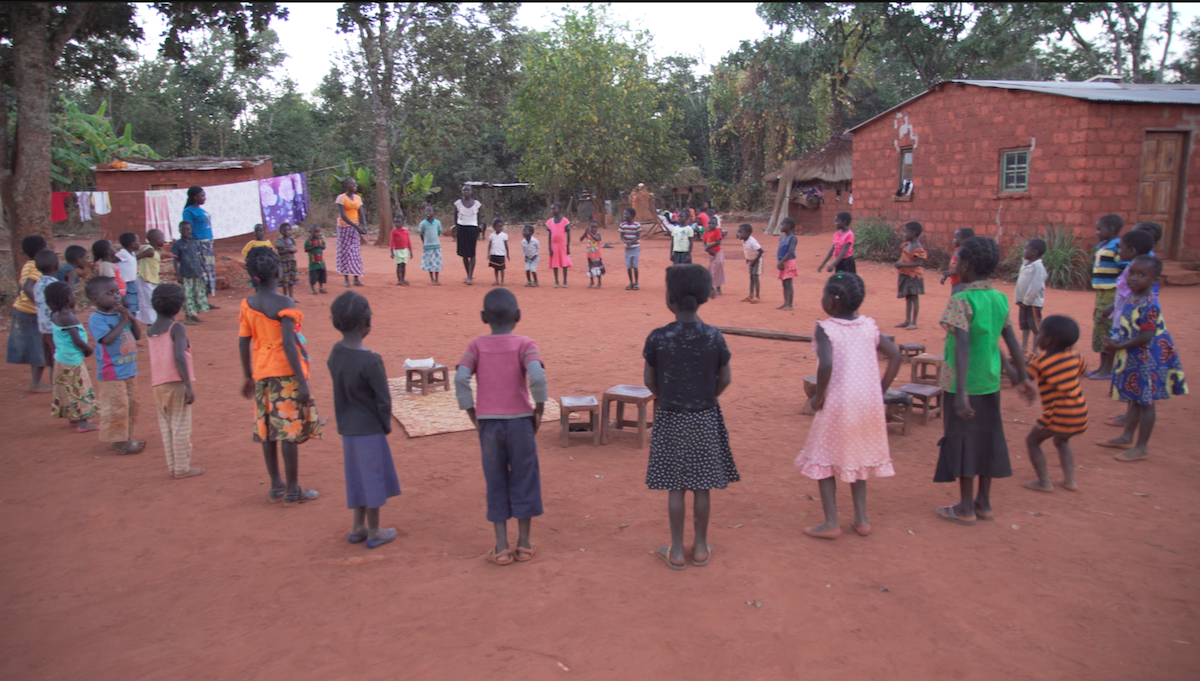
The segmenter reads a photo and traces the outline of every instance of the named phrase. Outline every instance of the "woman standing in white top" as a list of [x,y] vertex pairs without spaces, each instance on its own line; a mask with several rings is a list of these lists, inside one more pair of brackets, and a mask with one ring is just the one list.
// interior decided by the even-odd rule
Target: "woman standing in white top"
[[454,201],[455,215],[455,223],[454,234],[457,244],[457,254],[462,258],[466,276],[465,283],[473,285],[473,277],[476,261],[476,247],[481,235],[479,223],[479,213],[481,204],[473,199],[473,191],[470,185],[463,185],[461,191],[461,199]]

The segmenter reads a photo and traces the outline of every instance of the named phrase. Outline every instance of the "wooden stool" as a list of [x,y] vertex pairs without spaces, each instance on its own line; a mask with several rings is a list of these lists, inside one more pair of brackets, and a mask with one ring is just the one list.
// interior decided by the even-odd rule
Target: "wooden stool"
[[900,435],[906,436],[909,418],[912,412],[912,396],[907,393],[896,390],[888,389],[884,396],[884,400],[887,425],[889,431],[894,426],[898,426]]
[[913,384],[907,384],[898,389],[911,396],[914,402],[914,407],[919,403],[923,410],[923,424],[927,424],[931,416],[936,417],[942,414],[942,403],[944,391],[940,386],[936,386]]
[[913,358],[925,353],[926,347],[920,343],[905,343],[898,346],[903,359],[909,361]]
[[[587,432],[592,434],[593,445],[599,445],[601,436],[600,417],[600,405],[594,396],[565,396],[560,398],[561,446],[569,447],[569,436],[571,432]],[[587,424],[580,422],[572,423],[569,416],[575,412],[587,412],[588,420]]]
[[406,376],[406,392],[412,392],[413,388],[418,387],[421,395],[427,395],[435,388],[440,386],[443,391],[449,391],[448,368],[444,365],[436,364],[430,368],[405,368]]
[[[647,388],[642,386],[618,385],[604,392],[602,399],[601,427],[602,431],[601,440],[602,444],[608,445],[610,428],[622,429],[626,426],[632,426],[636,424],[639,449],[646,446],[648,433],[653,424],[647,417],[647,405],[655,400],[655,395]],[[636,405],[638,412],[637,421],[624,419],[624,409],[626,404]],[[616,420],[610,423],[610,405],[614,401],[617,406]]]
[[[944,356],[939,354],[924,353],[911,358],[912,370],[910,382],[915,384],[938,385],[940,378],[940,372],[944,364]],[[933,367],[933,374],[928,373],[929,367]]]

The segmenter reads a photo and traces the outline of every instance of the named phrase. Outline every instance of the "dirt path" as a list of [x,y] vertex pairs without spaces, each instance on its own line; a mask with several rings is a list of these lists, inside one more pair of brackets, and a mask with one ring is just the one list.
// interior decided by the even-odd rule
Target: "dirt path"
[[[809,345],[730,337],[734,383],[722,400],[742,481],[713,496],[712,565],[672,573],[652,553],[668,539],[665,495],[644,487],[646,456],[627,435],[597,449],[581,440],[562,450],[554,423],[538,434],[546,512],[533,526],[540,555],[531,563],[498,568],[481,560],[490,543],[477,441],[470,432],[408,440],[399,427],[391,437],[404,494],[384,508],[384,520],[399,527],[399,541],[373,552],[349,544],[339,439],[331,419],[325,440],[302,446],[302,482],[323,492],[320,501],[290,510],[269,504],[260,449],[249,440],[253,406],[239,396],[235,297],[190,330],[198,373],[194,459],[208,474],[180,482],[168,480],[153,408],[144,340],[140,360],[144,455],[123,458],[47,417],[49,398],[23,393],[27,369],[0,364],[0,398],[6,410],[0,477],[0,679],[123,679],[665,678],[681,671],[696,678],[1179,679],[1200,675],[1198,487],[1193,445],[1200,435],[1195,397],[1162,403],[1150,462],[1123,466],[1093,442],[1116,433],[1100,420],[1119,411],[1100,383],[1087,382],[1094,425],[1075,445],[1081,493],[1037,494],[1020,488],[1031,473],[1021,443],[1039,411],[1005,390],[1004,414],[1016,475],[995,485],[996,522],[967,528],[939,521],[932,510],[955,499],[957,487],[932,483],[940,421],[891,437],[897,475],[869,486],[874,535],[823,542],[800,533],[822,515],[815,485],[792,466],[811,421],[800,415],[803,376],[816,371]],[[619,248],[603,252],[610,271],[602,291],[589,290],[578,266],[567,290],[554,290],[544,268],[540,290],[524,289],[519,267],[508,271],[524,313],[518,331],[537,340],[546,359],[552,396],[598,394],[613,384],[641,382],[643,338],[670,319],[662,298],[667,241],[658,239],[643,248],[643,290],[627,292]],[[405,357],[433,357],[452,365],[472,336],[486,332],[477,315],[487,286],[466,287],[448,241],[444,286],[431,289],[417,270],[411,288],[397,288],[386,251],[364,248],[375,329],[367,344],[383,354],[393,376]],[[829,245],[822,237],[802,239],[796,312],[778,312],[781,290],[768,266],[762,306],[745,305],[745,265],[732,259],[727,295],[701,308],[707,322],[809,333],[819,312],[820,276],[813,271]],[[333,280],[328,297],[298,296],[314,361],[312,387],[323,415],[333,416],[325,358],[338,336],[328,321],[328,304],[343,288]],[[1162,301],[1186,368],[1200,382],[1200,289],[1165,288]],[[903,317],[892,268],[863,264],[869,294],[862,311],[887,328]],[[932,280],[922,306],[921,327],[900,337],[941,348],[936,322],[949,291]],[[1091,294],[1051,291],[1046,311],[1073,314],[1090,338]]]

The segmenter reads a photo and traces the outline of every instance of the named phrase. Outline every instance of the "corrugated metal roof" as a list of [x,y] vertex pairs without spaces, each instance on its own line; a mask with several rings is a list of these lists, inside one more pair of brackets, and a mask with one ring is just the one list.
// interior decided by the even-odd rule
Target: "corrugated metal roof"
[[1136,84],[1097,82],[1022,81],[1014,80],[961,80],[957,79],[933,85],[927,90],[851,128],[846,132],[853,132],[951,83],[1003,89],[1018,90],[1096,101],[1136,104],[1169,104],[1191,106],[1200,106],[1200,85]]

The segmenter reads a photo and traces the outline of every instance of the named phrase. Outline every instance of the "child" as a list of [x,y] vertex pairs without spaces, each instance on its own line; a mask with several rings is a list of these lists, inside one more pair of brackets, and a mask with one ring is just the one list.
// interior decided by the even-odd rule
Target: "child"
[[[536,343],[532,339],[511,333],[522,316],[515,296],[507,290],[495,290],[485,296],[481,318],[492,330],[491,335],[480,336],[471,341],[458,365],[455,381],[458,406],[465,410],[479,433],[487,492],[487,519],[494,524],[497,545],[486,555],[489,561],[498,565],[530,561],[537,551],[530,541],[531,518],[543,514],[539,469],[535,436],[539,428],[547,395],[545,372]],[[519,535],[515,551],[508,546],[506,521],[514,516],[518,519]],[[477,402],[472,394],[470,383],[472,374],[476,375]]]
[[784,298],[784,304],[776,309],[785,310],[792,310],[794,299],[794,284],[793,280],[798,274],[795,252],[798,239],[794,234],[795,222],[791,217],[785,217],[779,225],[782,233],[777,250],[777,261],[778,279],[782,281]]
[[555,288],[559,288],[559,269],[562,268],[562,287],[567,288],[567,271],[572,265],[569,253],[570,221],[562,215],[562,205],[556,202],[551,205],[552,217],[545,222],[549,235],[550,266],[553,272],[555,280]]
[[695,229],[684,221],[685,215],[679,212],[680,224],[667,227],[672,235],[672,249],[671,254],[672,264],[691,264],[691,258],[692,240],[695,235]]
[[1033,348],[1039,347],[1038,334],[1042,319],[1042,311],[1048,274],[1041,259],[1048,247],[1044,240],[1036,238],[1027,241],[1023,256],[1023,261],[1016,284],[1014,297],[1019,313],[1019,326],[1022,332],[1021,348],[1023,356],[1029,359],[1028,345],[1029,335],[1033,334]]
[[55,351],[51,311],[46,302],[44,295],[45,287],[59,280],[54,276],[58,270],[58,256],[52,251],[47,249],[38,253],[34,260],[41,277],[33,286],[34,300],[37,316],[38,329],[44,357],[53,377],[54,367],[53,358]]
[[85,291],[97,310],[89,316],[88,329],[95,342],[98,384],[97,394],[100,408],[100,441],[110,443],[119,454],[137,454],[144,450],[146,442],[134,439],[139,413],[139,401],[137,391],[137,341],[141,336],[140,326],[129,310],[122,305],[116,281],[106,276],[97,276],[88,281]]
[[[274,250],[273,244],[265,239],[265,227],[261,224],[254,225],[254,239],[243,246],[242,252],[243,258],[247,258],[250,251],[255,248],[260,247],[265,247]],[[249,283],[252,289],[257,287],[257,282],[252,276]]]
[[[702,238],[705,250],[709,256],[708,268],[713,281],[714,296],[720,296],[726,280],[724,270],[725,257],[721,245],[724,236],[722,232],[716,225],[714,220],[711,228],[705,227]],[[703,211],[700,216],[708,216]]]
[[333,383],[334,405],[339,435],[342,435],[347,507],[353,510],[352,528],[346,539],[352,544],[364,542],[371,550],[396,539],[396,528],[380,528],[380,509],[390,497],[399,496],[401,491],[387,437],[392,428],[392,402],[382,357],[363,346],[363,341],[370,332],[372,315],[367,299],[352,291],[341,294],[331,306],[332,323],[344,338],[333,346],[327,362]]
[[489,266],[493,268],[495,279],[493,286],[503,286],[506,263],[508,256],[508,235],[503,231],[504,221],[498,218],[493,221],[493,232],[488,235],[489,243]]
[[[247,255],[246,268],[257,289],[250,297],[243,299],[239,313],[239,349],[244,376],[243,397],[256,401],[256,425],[252,441],[260,442],[271,483],[268,498],[272,503],[282,501],[288,507],[319,498],[319,492],[301,488],[298,481],[298,445],[321,436],[321,425],[308,386],[309,362],[304,338],[300,330],[304,314],[294,308],[294,300],[276,292],[279,274],[279,259],[273,249],[264,247],[251,250]],[[281,444],[286,480],[280,477],[276,442]]]
[[121,273],[115,265],[117,258],[117,253],[110,241],[101,239],[93,243],[92,252],[97,276],[104,276],[114,279],[117,283],[120,296],[124,300],[126,293],[126,284]]
[[31,235],[22,239],[21,248],[28,259],[22,267],[18,277],[19,292],[14,303],[7,346],[6,364],[30,364],[32,376],[27,390],[36,393],[48,393],[52,391],[51,386],[44,383],[43,378],[48,359],[45,354],[39,331],[37,309],[34,299],[34,288],[41,276],[35,261],[37,254],[46,249],[47,243],[42,236]]
[[279,256],[281,270],[279,282],[284,296],[293,297],[294,293],[294,287],[299,281],[296,243],[292,236],[293,230],[289,222],[282,222],[279,227],[279,238],[276,242],[275,249]]
[[326,245],[319,225],[313,224],[310,230],[310,234],[304,245],[304,249],[308,256],[308,270],[311,293],[317,295],[317,285],[320,284],[320,293],[326,294],[327,272],[325,260],[323,255]]
[[393,228],[390,235],[390,249],[396,266],[397,286],[409,286],[406,277],[406,265],[411,256],[411,244],[410,235],[405,226],[405,219],[402,212],[396,211],[393,217]]
[[[1118,255],[1119,261],[1128,262],[1138,255],[1144,254],[1155,255],[1153,248],[1161,238],[1162,234],[1161,226],[1153,222],[1142,222],[1135,226],[1131,232],[1122,236]],[[1129,295],[1126,269],[1117,280],[1116,298],[1113,305],[1106,312],[1109,319],[1113,319],[1113,315],[1119,316]],[[1128,407],[1126,412],[1105,420],[1106,425],[1124,428],[1127,418]],[[1140,237],[1133,237],[1131,241],[1127,242],[1126,237],[1135,232],[1144,232],[1152,235],[1149,250],[1145,250],[1146,241]],[[1159,292],[1159,282],[1156,280],[1151,289],[1151,296],[1157,300]]]
[[51,414],[52,418],[64,418],[78,432],[91,432],[99,429],[99,425],[90,422],[96,411],[96,399],[88,371],[83,362],[84,358],[92,355],[93,351],[87,341],[87,333],[76,314],[76,299],[73,287],[64,282],[57,282],[47,287],[45,293],[47,304],[50,308],[55,340],[54,370],[52,376],[54,395]]
[[[944,349],[945,365],[940,374],[940,384],[944,391],[943,432],[934,482],[960,482],[960,503],[935,509],[939,518],[965,525],[976,525],[976,518],[988,521],[995,519],[990,502],[991,479],[1011,476],[1012,472],[1004,434],[1000,405],[1001,357],[997,343],[1002,335],[1013,360],[1016,384],[1027,371],[1009,317],[1009,302],[1004,294],[995,290],[987,279],[994,271],[999,261],[999,247],[993,239],[972,236],[958,251],[957,272],[965,288],[950,298],[940,321],[947,332]],[[1027,400],[1032,403],[1034,385],[1027,378],[1019,384]],[[975,477],[979,477],[978,496],[974,488]]]
[[948,278],[952,287],[952,295],[960,291],[962,286],[958,276],[955,271],[957,260],[957,252],[965,240],[975,236],[974,230],[970,228],[962,228],[955,231],[953,237],[953,244],[954,254],[952,254],[949,265],[949,269],[943,271],[940,283],[944,285]]
[[521,243],[525,262],[525,273],[527,281],[526,287],[538,287],[537,269],[540,256],[540,242],[536,239],[534,227],[530,224],[523,227],[523,238]]
[[1026,438],[1030,460],[1039,479],[1025,483],[1025,487],[1035,491],[1054,492],[1054,485],[1050,482],[1046,458],[1041,448],[1041,443],[1052,438],[1058,451],[1063,472],[1062,486],[1067,490],[1076,491],[1075,468],[1070,438],[1085,431],[1088,425],[1087,403],[1082,393],[1081,378],[1085,371],[1085,361],[1073,348],[1080,335],[1078,324],[1071,318],[1060,315],[1051,315],[1041,322],[1039,332],[1035,337],[1040,353],[1029,362],[1028,371],[1030,378],[1036,382],[1041,396],[1043,412]]
[[623,210],[623,220],[619,227],[619,236],[625,247],[625,265],[627,269],[627,274],[630,283],[625,290],[639,290],[639,268],[641,225],[636,220],[636,209],[629,207]]
[[207,286],[205,282],[199,242],[192,237],[192,228],[189,222],[183,221],[178,226],[180,238],[172,244],[171,250],[175,267],[176,278],[181,284],[185,294],[184,319],[183,323],[187,325],[195,324],[201,321],[197,314],[210,311],[207,296]]
[[87,255],[87,249],[78,245],[72,245],[67,247],[64,253],[65,263],[61,265],[56,276],[58,280],[66,283],[74,289],[78,287],[82,274],[88,270]]
[[[1156,420],[1155,402],[1188,394],[1180,359],[1162,316],[1158,301],[1150,295],[1153,284],[1161,274],[1162,264],[1157,257],[1140,254],[1129,263],[1127,282],[1131,293],[1117,321],[1115,338],[1106,336],[1103,342],[1104,351],[1115,354],[1112,388],[1112,399],[1129,402],[1124,432],[1116,438],[1099,444],[1104,447],[1125,450],[1115,457],[1118,461],[1129,462],[1144,460],[1149,456],[1148,442]],[[1133,437],[1135,429],[1137,433],[1136,444]]]
[[423,246],[423,252],[421,264],[421,269],[429,273],[431,285],[440,286],[439,274],[442,269],[442,251],[440,243],[440,236],[442,232],[442,225],[434,216],[434,209],[432,205],[426,205],[424,213],[425,219],[419,224],[418,233],[422,240]]
[[828,272],[843,272],[856,273],[856,263],[854,259],[854,234],[850,227],[852,217],[850,213],[844,211],[838,213],[835,217],[835,226],[836,230],[833,237],[833,243],[828,254],[817,269],[818,273],[822,270],[832,256],[835,260],[828,268]]
[[898,271],[898,298],[906,299],[906,320],[895,327],[910,330],[918,329],[917,320],[919,310],[919,296],[924,294],[923,268],[927,255],[919,240],[923,228],[919,222],[908,222],[903,229],[905,242],[902,246],[901,258],[894,264]]
[[[1098,242],[1095,253],[1092,271],[1092,287],[1096,292],[1096,299],[1093,316],[1094,322],[1092,338],[1092,351],[1100,353],[1100,366],[1094,371],[1087,374],[1087,378],[1095,380],[1108,379],[1112,377],[1113,354],[1104,350],[1104,338],[1108,336],[1112,328],[1113,320],[1104,316],[1104,310],[1115,302],[1117,280],[1126,265],[1118,260],[1119,236],[1124,224],[1120,215],[1108,214],[1098,219],[1095,226],[1095,231]],[[1119,316],[1122,311],[1115,311]]]
[[[831,276],[825,284],[821,307],[832,317],[818,324],[813,336],[819,361],[816,392],[810,402],[815,414],[806,444],[795,462],[804,475],[818,481],[825,517],[824,523],[805,529],[806,535],[833,540],[841,535],[836,502],[836,477],[849,483],[854,506],[853,528],[860,536],[868,536],[872,530],[866,515],[866,482],[869,477],[888,477],[894,475],[888,446],[886,417],[883,397],[899,370],[902,359],[895,345],[881,334],[875,320],[856,314],[865,297],[865,285],[856,274],[844,272]],[[881,382],[877,352],[882,352],[889,360]]]
[[140,306],[136,316],[139,322],[149,325],[155,322],[156,315],[151,303],[154,291],[161,281],[161,258],[160,251],[165,245],[164,236],[161,230],[151,229],[146,234],[147,244],[142,245],[136,254],[137,262],[137,287],[141,301],[146,304]]
[[591,220],[587,229],[581,236],[580,240],[586,242],[586,250],[588,266],[589,288],[600,288],[602,283],[602,276],[606,273],[600,251],[602,244],[598,221]]
[[743,241],[744,257],[748,265],[750,280],[749,295],[741,301],[756,304],[760,302],[761,290],[761,283],[760,279],[763,269],[763,262],[764,250],[759,243],[752,235],[753,227],[746,222],[738,226],[737,238]]
[[700,321],[697,308],[707,301],[712,290],[711,275],[703,266],[686,264],[666,269],[667,307],[675,316],[675,322],[651,331],[644,345],[644,385],[657,396],[646,481],[650,489],[669,490],[668,502],[671,544],[658,547],[658,555],[673,571],[686,568],[683,546],[686,491],[693,491],[695,535],[691,563],[698,567],[707,565],[715,549],[707,541],[711,489],[723,489],[740,478],[730,450],[729,438],[717,397],[731,384],[730,353],[719,330]]
[[191,348],[184,326],[174,320],[184,306],[186,297],[183,288],[175,284],[167,284],[158,286],[149,301],[158,317],[147,329],[153,390],[160,432],[163,439],[169,474],[177,480],[204,474],[205,469],[191,466],[191,452],[192,408],[194,393],[192,383],[195,379]]
[[124,303],[131,313],[136,314],[139,308],[139,291],[137,285],[138,264],[137,259],[137,253],[140,248],[138,236],[132,232],[126,232],[119,235],[118,241],[121,247],[115,254],[115,265],[125,285]]

